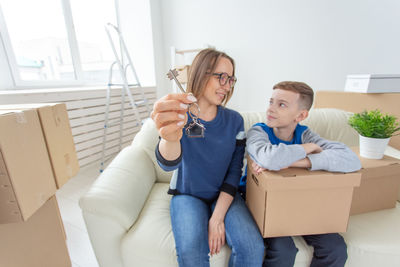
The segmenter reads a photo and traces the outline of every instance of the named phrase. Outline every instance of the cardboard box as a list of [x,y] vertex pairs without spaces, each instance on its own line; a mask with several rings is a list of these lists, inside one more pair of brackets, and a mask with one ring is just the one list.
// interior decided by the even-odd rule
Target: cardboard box
[[177,78],[180,83],[186,84],[188,81],[189,67],[191,66],[187,65],[184,65],[186,66],[180,66],[176,67],[178,74]]
[[[246,203],[256,222],[263,237],[293,236],[300,235],[317,234],[341,232],[346,232],[353,193],[353,187],[359,186],[361,177],[361,173],[357,172],[345,174],[341,173],[333,173],[322,171],[311,171],[300,168],[290,168],[275,172],[273,171],[265,171],[258,175],[253,173],[250,167],[248,169],[246,199]],[[251,166],[251,159],[248,157],[248,167]]]
[[0,109],[28,110],[31,109],[37,110],[45,139],[56,183],[58,189],[62,187],[69,179],[77,174],[79,170],[79,165],[68,117],[66,106],[65,104],[57,103],[52,104],[46,103],[48,104],[27,104],[5,105],[0,105]]
[[347,77],[344,91],[350,92],[367,93],[400,93],[400,74],[363,74],[359,75],[348,75]]
[[57,202],[54,195],[30,218],[25,222],[0,225],[0,266],[15,267],[70,267],[71,264],[65,238],[64,231]]
[[[360,187],[355,188],[350,213],[352,215],[390,208],[395,208],[400,188],[400,160],[388,156],[384,156],[383,159],[378,160],[359,157],[362,165],[361,174],[361,182]],[[359,147],[353,148],[353,151],[359,155]]]
[[56,191],[56,187],[50,161],[47,150],[38,115],[35,110],[29,110],[17,112],[0,110],[0,223],[6,223],[24,221],[34,214]]

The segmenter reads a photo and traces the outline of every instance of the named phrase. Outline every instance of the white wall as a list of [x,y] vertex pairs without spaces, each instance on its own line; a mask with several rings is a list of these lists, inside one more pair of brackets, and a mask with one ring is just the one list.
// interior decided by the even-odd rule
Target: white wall
[[155,45],[156,69],[163,69],[156,64],[164,64],[164,73],[157,72],[158,95],[163,95],[170,91],[171,82],[165,82],[165,73],[170,65],[170,47],[174,46],[180,49],[204,47],[206,43],[226,52],[236,60],[238,81],[235,94],[228,106],[241,111],[264,110],[273,85],[281,80],[296,80],[306,82],[315,90],[343,90],[346,74],[369,73],[400,73],[400,0],[338,0],[334,1],[322,0],[306,0],[302,1],[288,0],[265,1],[261,0],[221,0],[217,1],[209,0],[150,0],[152,9],[158,11],[158,16],[152,19],[154,36],[160,44]]
[[143,86],[152,86],[156,85],[155,72],[154,51],[153,46],[152,27],[150,1],[136,0],[118,0],[120,17],[120,25],[127,48],[140,81]]
[[155,75],[157,90],[157,98],[161,97],[165,94],[166,90],[162,90],[159,88],[167,88],[170,84],[165,77],[166,71],[166,67],[164,52],[164,40],[162,16],[162,9],[161,5],[158,0],[150,0],[151,15],[152,25],[152,32],[154,53],[155,69]]

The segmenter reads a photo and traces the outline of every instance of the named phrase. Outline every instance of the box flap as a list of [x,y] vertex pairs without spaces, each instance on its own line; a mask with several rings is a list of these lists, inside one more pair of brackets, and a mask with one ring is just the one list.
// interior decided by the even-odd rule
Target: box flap
[[[361,173],[360,171],[352,173],[336,173],[324,171],[311,171],[301,168],[288,168],[280,171],[264,171],[259,174],[254,174],[257,178],[261,187],[262,187],[266,190],[296,190],[318,188],[326,188],[349,187],[359,186],[361,181]],[[248,167],[252,160],[248,158]]]
[[351,147],[352,150],[356,153],[359,158],[361,162],[362,168],[366,169],[370,168],[374,168],[387,166],[395,164],[400,164],[400,160],[397,159],[386,155],[381,159],[370,159],[362,157],[359,154],[359,147]]
[[52,165],[58,188],[60,188],[72,177],[78,173],[79,169],[79,165],[70,125],[67,110],[65,104],[57,104],[52,106],[47,106],[39,108],[38,111],[47,147]]
[[13,113],[16,111],[14,110],[0,110],[0,115],[6,115],[12,113]]
[[0,110],[21,110],[32,109],[36,109],[45,106],[53,106],[57,104],[58,103],[26,103],[24,104],[4,104],[0,105]]
[[11,113],[0,117],[0,145],[4,162],[7,168],[7,172],[22,214],[24,221],[28,218],[50,198],[56,191],[56,187],[52,170],[37,112],[34,110],[28,110],[21,112]]
[[303,175],[288,177],[281,176],[276,174],[272,174],[268,171],[265,171],[258,176],[260,183],[264,186],[265,190],[300,190],[304,189],[327,188],[352,187],[359,186],[361,179],[361,172],[350,173],[344,174],[319,174]]

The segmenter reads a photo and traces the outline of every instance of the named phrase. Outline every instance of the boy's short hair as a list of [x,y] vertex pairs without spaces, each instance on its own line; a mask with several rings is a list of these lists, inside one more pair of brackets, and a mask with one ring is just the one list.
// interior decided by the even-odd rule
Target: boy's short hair
[[278,89],[286,90],[298,93],[300,94],[299,106],[305,109],[310,110],[311,107],[313,103],[314,93],[312,88],[305,83],[301,82],[289,81],[283,81],[273,86],[273,90]]

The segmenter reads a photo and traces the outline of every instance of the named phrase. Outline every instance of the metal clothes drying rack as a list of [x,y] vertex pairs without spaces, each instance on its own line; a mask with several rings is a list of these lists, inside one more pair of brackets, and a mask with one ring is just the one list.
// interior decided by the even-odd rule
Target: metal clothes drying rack
[[[121,32],[118,27],[108,22],[105,27],[105,28],[111,47],[115,57],[115,61],[111,64],[109,72],[109,78],[107,88],[105,117],[103,137],[101,161],[100,172],[102,172],[104,168],[107,137],[107,129],[111,126],[119,124],[119,151],[122,147],[123,117],[124,116],[125,102],[125,95],[128,95],[130,106],[134,110],[136,121],[136,126],[143,124],[138,108],[140,106],[145,106],[149,117],[151,112],[148,100],[141,85],[125,43]],[[109,125],[109,113],[111,93],[111,88],[114,86],[121,87],[121,103],[120,116],[119,120]],[[113,69],[116,64],[123,83],[113,83]],[[141,96],[141,100],[135,101],[131,92],[131,88],[135,88],[139,90]],[[127,77],[128,68],[130,69],[135,79],[135,83],[129,83]],[[112,33],[117,34],[117,40],[119,43],[120,55],[118,54],[116,45],[111,35]],[[127,59],[127,64],[124,64],[124,59]]]

